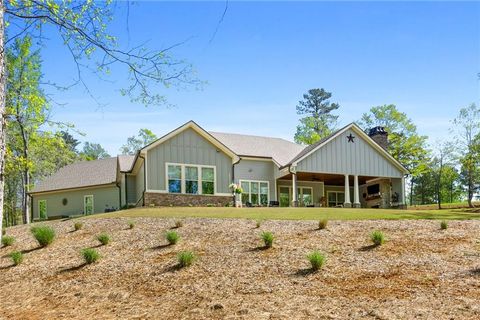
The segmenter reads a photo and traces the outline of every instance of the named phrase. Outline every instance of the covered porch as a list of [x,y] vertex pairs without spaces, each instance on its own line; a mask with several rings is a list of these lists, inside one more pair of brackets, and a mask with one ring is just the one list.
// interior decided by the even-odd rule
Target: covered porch
[[367,176],[359,175],[297,172],[295,173],[290,173],[276,180],[276,197],[281,207],[293,206],[306,207],[344,207],[367,208],[402,208],[404,205],[404,178],[382,177]]

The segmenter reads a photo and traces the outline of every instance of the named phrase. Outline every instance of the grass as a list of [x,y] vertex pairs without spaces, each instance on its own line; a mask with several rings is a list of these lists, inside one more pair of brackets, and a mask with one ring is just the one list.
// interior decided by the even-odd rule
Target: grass
[[15,252],[11,252],[9,255],[14,265],[16,266],[22,263],[23,261],[23,253],[19,251],[13,251]]
[[321,219],[320,221],[319,219],[318,228],[320,230],[326,229],[328,222],[328,220],[326,219]]
[[448,222],[444,220],[442,222],[441,220],[440,227],[442,230],[446,230],[448,227]]
[[196,259],[196,257],[194,253],[190,251],[181,251],[177,256],[178,264],[181,268],[190,266]]
[[82,256],[86,264],[91,264],[97,261],[102,257],[100,255],[95,249],[91,248],[86,248],[81,251]]
[[261,237],[264,243],[264,246],[267,248],[271,248],[273,245],[274,237],[273,233],[265,231],[261,233]]
[[319,220],[323,219],[332,220],[379,220],[422,219],[455,220],[480,219],[480,213],[471,213],[464,209],[424,210],[374,209],[344,208],[246,208],[212,207],[160,207],[148,208],[137,208],[115,212],[93,215],[88,218],[96,217],[100,218],[113,217],[127,217],[131,218],[142,217],[181,218],[191,217],[204,218],[236,218],[256,220]]
[[128,221],[128,225],[129,229],[134,229],[135,225],[135,222],[133,221]]
[[51,244],[54,240],[56,236],[55,230],[52,227],[48,226],[36,226],[31,228],[31,232],[34,237],[37,241],[41,247],[45,247]]
[[383,232],[376,230],[377,231],[373,231],[370,235],[370,238],[373,243],[375,246],[379,246],[383,244],[385,241],[385,237],[383,233]]
[[76,222],[74,225],[74,230],[77,231],[81,230],[83,227],[83,223],[81,222]]
[[1,243],[4,247],[11,246],[14,244],[15,240],[16,239],[12,236],[2,236],[1,241]]
[[167,231],[165,235],[165,237],[169,244],[172,245],[176,244],[180,238],[180,237],[176,231]]
[[111,240],[109,235],[105,233],[104,233],[97,235],[97,239],[102,245],[106,245],[110,243],[110,239]]
[[173,227],[178,228],[179,228],[183,226],[183,221],[181,220],[176,220],[175,222],[175,226]]
[[311,269],[314,271],[316,271],[322,268],[325,262],[326,258],[324,254],[318,251],[313,251],[307,255],[307,258],[311,264]]

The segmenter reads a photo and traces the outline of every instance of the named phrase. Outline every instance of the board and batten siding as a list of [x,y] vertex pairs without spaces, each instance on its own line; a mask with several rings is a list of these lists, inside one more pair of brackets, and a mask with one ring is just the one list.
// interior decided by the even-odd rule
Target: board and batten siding
[[[393,163],[368,143],[353,130],[347,130],[322,147],[299,162],[296,167],[297,172],[312,172],[338,174],[360,175],[367,176],[400,178],[403,174]],[[348,141],[347,137],[351,134],[355,137],[353,143]]]
[[255,160],[246,160],[242,159],[239,163],[235,164],[234,169],[234,174],[236,184],[241,180],[265,181],[269,181],[269,196],[271,201],[275,201],[276,199],[275,175],[274,171],[276,168],[275,164],[271,161]]
[[137,202],[136,183],[136,176],[132,175],[127,175],[126,178],[126,193],[127,203],[129,204],[133,204]]
[[231,182],[232,162],[231,158],[193,130],[189,128],[181,132],[175,136],[152,149],[147,151],[147,189],[151,191],[166,191],[166,163],[173,163],[199,165],[216,166],[216,193],[230,193],[229,186]]
[[[39,209],[38,202],[41,200],[47,200],[47,215],[48,217],[80,215],[84,213],[84,195],[94,195],[94,213],[103,213],[106,207],[110,208],[113,207],[119,209],[119,188],[114,185],[101,187],[95,188],[80,189],[69,191],[66,190],[54,193],[38,194],[33,194],[33,218],[36,219],[39,217]],[[67,199],[67,204],[63,206],[63,199]]]
[[[135,188],[136,198],[135,205],[143,197],[143,193],[145,188],[144,181],[145,177],[144,172],[144,164],[142,159],[142,164],[135,177]],[[142,205],[143,201],[140,201],[139,205]]]

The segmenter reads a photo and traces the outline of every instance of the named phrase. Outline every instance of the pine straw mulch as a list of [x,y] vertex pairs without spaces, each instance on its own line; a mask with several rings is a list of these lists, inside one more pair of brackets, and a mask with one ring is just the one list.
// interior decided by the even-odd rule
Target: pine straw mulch
[[[18,239],[14,246],[0,249],[0,319],[283,319],[480,319],[480,221],[450,221],[448,230],[440,230],[438,221],[331,221],[326,230],[317,230],[315,221],[266,221],[256,230],[254,221],[235,219],[185,219],[183,227],[177,229],[182,238],[176,246],[166,246],[163,233],[175,224],[173,219],[138,218],[134,229],[128,229],[127,219],[110,219],[86,219],[84,229],[73,233],[73,221],[48,222],[57,230],[58,238],[50,247],[38,249],[27,228],[22,226],[11,228],[6,232]],[[96,248],[103,257],[98,263],[84,266],[79,251],[83,248],[97,246],[96,234],[107,231],[113,239],[110,245]],[[305,254],[316,249],[326,252],[328,261],[320,272],[311,272]],[[182,250],[193,250],[200,258],[189,268],[177,269],[176,254]],[[383,230],[389,240],[381,247],[371,247],[368,236],[373,229]],[[275,233],[274,248],[262,250],[259,234],[263,229]],[[13,268],[7,254],[14,250],[26,251],[24,263]]]

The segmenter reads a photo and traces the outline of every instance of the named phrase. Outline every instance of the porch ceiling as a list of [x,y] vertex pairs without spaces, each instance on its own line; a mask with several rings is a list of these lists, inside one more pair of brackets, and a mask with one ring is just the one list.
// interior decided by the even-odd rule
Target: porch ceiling
[[[344,175],[336,174],[313,173],[301,172],[297,172],[297,181],[305,181],[324,182],[325,185],[333,185],[344,186],[345,180]],[[359,185],[365,184],[369,180],[377,178],[378,177],[363,176],[359,176]],[[290,174],[281,178],[283,180],[292,180],[292,175]],[[353,186],[354,176],[350,174],[350,186]]]

